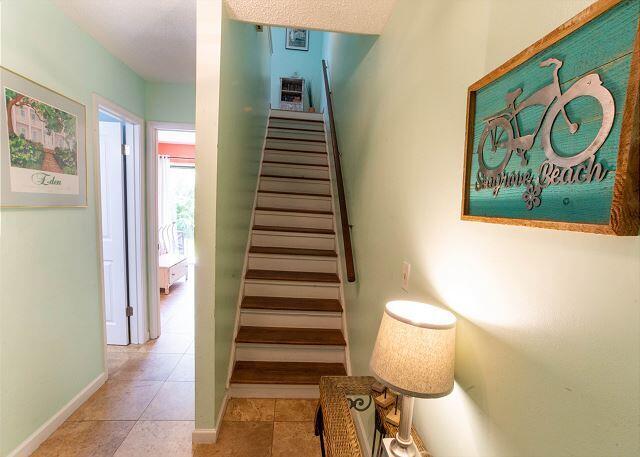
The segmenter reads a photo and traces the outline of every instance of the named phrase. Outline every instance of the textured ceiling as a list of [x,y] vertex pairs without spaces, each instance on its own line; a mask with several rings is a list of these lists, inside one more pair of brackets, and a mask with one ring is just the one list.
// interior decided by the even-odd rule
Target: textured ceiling
[[[195,81],[196,50],[196,0],[52,0],[56,5],[85,31],[103,45],[108,51],[121,60],[147,81],[188,83]],[[224,0],[231,18],[247,22],[353,33],[378,34],[382,32],[396,0]]]
[[196,0],[53,0],[56,5],[85,31],[103,45],[106,49],[125,63],[146,80],[162,82],[179,82],[183,83],[195,81],[196,47]]
[[225,0],[230,16],[235,19],[243,21],[264,24],[286,26],[353,33],[374,34],[381,34],[396,1],[397,0]]

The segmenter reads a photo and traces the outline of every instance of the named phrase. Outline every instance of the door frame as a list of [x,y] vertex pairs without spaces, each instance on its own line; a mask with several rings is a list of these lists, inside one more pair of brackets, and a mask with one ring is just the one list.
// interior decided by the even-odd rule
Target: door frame
[[105,358],[105,372],[107,372],[106,352],[107,348],[106,329],[104,272],[103,266],[102,225],[102,208],[99,121],[99,111],[102,110],[124,121],[133,125],[133,136],[130,153],[133,160],[127,161],[127,166],[125,172],[127,176],[127,215],[129,223],[127,229],[128,246],[129,286],[129,304],[133,309],[133,314],[130,318],[130,338],[131,344],[142,344],[148,340],[146,299],[147,293],[147,283],[144,273],[146,269],[145,261],[146,235],[144,196],[144,164],[143,160],[144,142],[144,120],[118,105],[103,97],[93,93],[93,105],[94,169],[94,179],[95,199],[97,211],[97,232],[98,256],[100,276],[100,285],[101,317]]
[[146,185],[147,197],[147,236],[148,242],[147,263],[149,267],[148,285],[149,295],[149,336],[153,339],[160,337],[161,333],[160,302],[160,294],[158,280],[158,269],[159,259],[158,248],[159,244],[158,235],[158,172],[157,149],[157,134],[158,130],[181,131],[195,131],[195,124],[155,121],[147,121],[147,137],[146,149],[147,153],[146,168],[147,181]]

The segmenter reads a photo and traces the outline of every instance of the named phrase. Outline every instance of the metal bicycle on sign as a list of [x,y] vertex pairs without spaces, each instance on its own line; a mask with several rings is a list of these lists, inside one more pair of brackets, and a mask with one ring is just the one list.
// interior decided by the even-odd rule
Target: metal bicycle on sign
[[[549,162],[559,167],[566,168],[575,166],[594,156],[605,141],[612,128],[615,111],[614,99],[610,91],[602,85],[602,81],[598,73],[591,73],[579,79],[563,93],[560,85],[558,73],[564,62],[554,58],[550,58],[540,63],[541,67],[553,67],[553,81],[516,105],[516,100],[523,92],[521,87],[505,95],[506,108],[484,119],[485,125],[477,148],[479,170],[486,178],[496,178],[504,171],[514,153],[519,156],[523,167],[528,164],[527,152],[532,148],[538,134],[541,133],[541,145]],[[601,106],[602,114],[602,123],[596,136],[590,144],[582,151],[570,156],[559,155],[554,149],[551,140],[551,131],[557,116],[561,114],[572,136],[578,131],[579,125],[570,120],[565,109],[566,105],[577,98],[586,96],[595,98]],[[527,108],[536,105],[545,107],[540,119],[534,131],[529,134],[522,135],[518,123],[518,115]],[[490,141],[489,149],[494,156],[498,149],[505,151],[505,155],[497,166],[488,166],[485,160],[485,148],[488,137]]]

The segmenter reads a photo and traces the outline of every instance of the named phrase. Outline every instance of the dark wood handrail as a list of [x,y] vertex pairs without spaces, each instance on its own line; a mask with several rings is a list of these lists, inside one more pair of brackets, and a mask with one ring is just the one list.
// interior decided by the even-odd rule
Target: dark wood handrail
[[331,92],[328,77],[326,60],[322,60],[325,90],[330,125],[333,154],[336,176],[342,233],[343,237],[347,278],[348,282],[354,282],[356,278],[355,272],[354,261],[346,201],[341,165],[339,149],[337,139]]

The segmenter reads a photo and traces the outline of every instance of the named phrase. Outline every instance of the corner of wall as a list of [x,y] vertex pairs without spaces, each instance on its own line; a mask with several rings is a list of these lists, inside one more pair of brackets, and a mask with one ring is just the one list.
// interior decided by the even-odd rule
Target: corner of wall
[[224,16],[222,26],[221,83],[220,114],[217,173],[216,284],[215,309],[215,357],[216,361],[215,410],[219,412],[224,398],[232,344],[237,302],[245,256],[246,246],[250,231],[249,225],[257,181],[257,175],[269,111],[269,38],[265,32],[257,32],[254,25],[234,21]]

